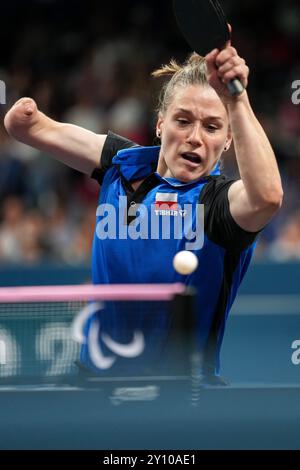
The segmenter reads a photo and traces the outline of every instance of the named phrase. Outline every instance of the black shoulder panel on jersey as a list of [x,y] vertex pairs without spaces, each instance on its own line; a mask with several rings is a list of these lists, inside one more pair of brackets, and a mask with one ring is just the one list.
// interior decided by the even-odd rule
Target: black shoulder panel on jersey
[[106,139],[104,144],[100,160],[100,167],[95,169],[92,174],[91,177],[99,182],[101,186],[104,176],[105,172],[110,168],[112,161],[113,157],[117,154],[118,151],[123,149],[137,146],[137,144],[123,137],[113,133],[113,132],[109,131]]
[[200,195],[199,202],[204,205],[205,223],[204,222],[206,236],[212,241],[226,249],[236,252],[241,252],[253,243],[258,233],[248,232],[242,229],[234,220],[230,212],[228,197],[228,191],[230,187],[236,180],[223,175],[210,177],[208,182],[204,188]]

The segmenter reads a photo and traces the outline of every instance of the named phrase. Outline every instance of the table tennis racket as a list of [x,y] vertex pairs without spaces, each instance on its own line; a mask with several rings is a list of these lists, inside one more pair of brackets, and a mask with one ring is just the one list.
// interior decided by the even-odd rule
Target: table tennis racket
[[[221,49],[225,47],[226,43],[230,40],[231,36],[226,17],[220,5],[217,0],[173,0],[173,6],[175,15],[180,31],[192,49],[201,55],[204,56],[216,48]],[[242,93],[244,88],[239,79],[235,78],[227,84],[227,86],[231,95],[237,95]]]

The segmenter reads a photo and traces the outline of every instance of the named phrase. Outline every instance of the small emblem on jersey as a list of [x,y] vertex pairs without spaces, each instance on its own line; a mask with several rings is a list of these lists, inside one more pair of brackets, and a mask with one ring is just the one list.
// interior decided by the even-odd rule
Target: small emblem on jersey
[[155,213],[156,215],[173,216],[177,216],[178,214],[178,193],[158,193],[160,192],[156,193],[155,204]]
[[155,205],[158,210],[162,208],[165,209],[173,210],[177,210],[178,208],[178,193],[158,193],[160,192],[156,193],[156,200]]

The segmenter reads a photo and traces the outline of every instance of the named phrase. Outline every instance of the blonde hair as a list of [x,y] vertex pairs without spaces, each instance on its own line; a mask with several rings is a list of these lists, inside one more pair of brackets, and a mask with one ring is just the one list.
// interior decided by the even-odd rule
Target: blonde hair
[[152,77],[159,78],[171,77],[165,83],[162,88],[159,97],[157,109],[157,113],[164,113],[170,105],[174,95],[176,87],[181,86],[196,85],[209,86],[207,78],[207,71],[205,59],[196,53],[192,53],[184,63],[180,64],[173,59],[167,64],[152,72]]

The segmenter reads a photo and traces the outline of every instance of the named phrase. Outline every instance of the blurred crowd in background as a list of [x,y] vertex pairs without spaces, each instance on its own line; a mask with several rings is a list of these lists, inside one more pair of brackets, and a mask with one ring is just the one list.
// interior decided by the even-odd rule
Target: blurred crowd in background
[[[169,0],[129,0],[114,3],[91,0],[30,0],[24,1],[11,0],[1,5],[1,55],[0,78],[6,83],[7,105],[0,105],[0,263],[36,264],[42,262],[55,262],[73,265],[89,263],[99,187],[95,181],[68,168],[44,154],[10,139],[3,126],[3,117],[11,105],[22,96],[29,96],[35,99],[40,110],[55,119],[76,124],[98,133],[105,133],[110,129],[142,145],[153,145],[154,139],[156,97],[161,84],[150,77],[151,72],[172,57],[182,61],[190,51],[177,30]],[[283,181],[285,196],[283,208],[260,236],[256,254],[256,260],[292,261],[300,259],[300,106],[292,103],[292,83],[300,78],[300,5],[298,1],[292,1],[222,0],[233,27],[233,43],[250,67],[249,95],[256,114],[270,138],[278,160]],[[224,172],[231,176],[238,176],[233,148],[226,156]]]

